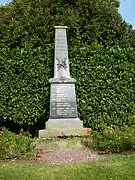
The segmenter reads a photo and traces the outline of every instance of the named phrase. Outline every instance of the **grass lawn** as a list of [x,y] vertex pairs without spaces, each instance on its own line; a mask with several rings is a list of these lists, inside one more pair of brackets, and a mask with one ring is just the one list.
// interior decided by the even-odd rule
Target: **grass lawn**
[[111,156],[105,160],[104,161],[87,163],[87,164],[64,165],[56,165],[50,166],[52,165],[28,164],[17,164],[9,162],[8,163],[0,162],[0,180],[135,180],[135,154],[130,154],[132,155],[123,155]]

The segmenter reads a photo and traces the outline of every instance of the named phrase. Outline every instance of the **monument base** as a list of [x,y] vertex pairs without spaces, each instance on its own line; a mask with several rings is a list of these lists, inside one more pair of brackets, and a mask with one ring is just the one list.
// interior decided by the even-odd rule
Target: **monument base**
[[78,118],[71,118],[67,119],[61,118],[63,119],[49,119],[46,123],[46,129],[40,130],[39,131],[38,137],[41,138],[49,138],[56,137],[60,136],[63,131],[66,135],[72,136],[70,135],[77,136],[75,135],[79,136],[83,136],[86,135],[87,129],[88,128],[83,128],[83,122]]
[[62,136],[60,135],[64,132],[65,135],[68,136],[72,136],[70,135],[75,136],[79,136],[77,137],[85,136],[87,133],[87,128],[77,128],[79,129],[75,128],[54,128],[52,129],[47,129],[39,130],[38,135],[39,138],[57,138],[58,136]]
[[47,129],[58,128],[78,128],[76,129],[80,128],[83,128],[83,122],[79,120],[81,119],[78,118],[62,118],[58,119],[49,119],[46,123],[46,127]]

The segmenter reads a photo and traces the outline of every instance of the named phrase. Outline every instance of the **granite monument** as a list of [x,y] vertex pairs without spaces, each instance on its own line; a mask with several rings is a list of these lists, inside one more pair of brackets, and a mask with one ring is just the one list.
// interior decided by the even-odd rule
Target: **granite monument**
[[47,132],[49,132],[50,136],[54,136],[58,134],[62,128],[67,129],[71,132],[73,129],[73,133],[77,133],[81,131],[84,134],[85,129],[83,127],[83,123],[78,117],[76,99],[75,85],[76,81],[75,79],[70,77],[69,64],[68,53],[67,36],[66,32],[67,26],[55,26],[55,46],[54,67],[54,77],[49,80],[50,84],[50,108],[49,119],[46,123],[46,130],[40,130],[39,133],[39,137],[43,137],[47,135]]
[[47,128],[52,128],[56,127],[61,128],[79,128],[83,127],[82,123],[83,122],[79,120],[77,112],[76,95],[75,88],[75,84],[76,80],[70,77],[69,64],[68,54],[67,37],[66,32],[67,26],[55,26],[55,47],[54,68],[54,78],[53,78],[49,80],[51,88],[50,97],[50,115],[49,119],[47,123]]

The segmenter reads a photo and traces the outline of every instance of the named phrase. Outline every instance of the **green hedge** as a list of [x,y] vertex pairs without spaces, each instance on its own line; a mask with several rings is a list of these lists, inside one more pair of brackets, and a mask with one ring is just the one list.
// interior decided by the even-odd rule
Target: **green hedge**
[[35,49],[30,45],[27,44],[24,48],[19,49],[19,48],[11,50],[9,48],[5,48],[1,49],[0,58],[0,66],[1,72],[0,77],[1,75],[0,82],[0,95],[1,99],[0,106],[0,117],[7,119],[12,120],[21,124],[25,123],[28,124],[34,124],[39,119],[43,118],[44,114],[46,114],[45,109],[47,103],[49,99],[49,90],[48,79],[52,77],[53,69],[52,65],[53,61],[51,55],[53,54],[52,49],[53,49],[51,45],[49,45],[41,49],[40,47]]
[[135,66],[134,60],[135,52],[131,47],[123,49],[119,47],[106,48],[101,45],[95,43],[91,46],[86,46],[79,48],[75,45],[73,49],[70,49],[71,59],[71,70],[73,77],[75,77],[77,81],[77,98],[79,114],[80,118],[84,121],[84,125],[92,127],[98,129],[99,123],[100,121],[108,123],[110,125],[115,123],[121,125],[129,123],[134,119],[135,111]]
[[[123,49],[119,47],[108,48],[95,43],[91,45],[75,45],[69,46],[70,64],[70,68],[72,77],[76,78],[77,82],[76,87],[79,118],[84,121],[84,125],[88,127],[92,127],[93,129],[97,129],[100,121],[110,124],[118,124],[121,126],[130,122],[135,117],[135,83],[134,85],[135,77],[135,65],[134,61],[135,53],[131,47]],[[47,45],[43,48],[33,48],[32,45],[27,44],[24,48],[19,49],[19,48],[10,50],[9,48],[1,48],[0,57],[0,67],[1,71],[0,86],[0,117],[20,123],[33,124],[43,118],[45,122],[48,118],[49,86],[48,82],[49,78],[53,77],[53,63],[54,45]]]

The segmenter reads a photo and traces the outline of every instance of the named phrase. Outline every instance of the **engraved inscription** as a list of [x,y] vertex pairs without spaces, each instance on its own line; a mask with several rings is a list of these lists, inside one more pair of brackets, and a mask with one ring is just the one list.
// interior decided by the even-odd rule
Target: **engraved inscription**
[[52,84],[51,89],[51,99],[50,116],[52,118],[68,118],[73,117],[73,118],[77,117],[76,100],[75,92],[75,88],[74,84]]

